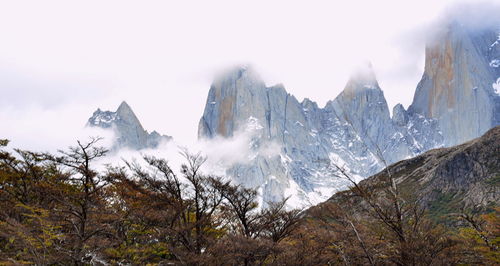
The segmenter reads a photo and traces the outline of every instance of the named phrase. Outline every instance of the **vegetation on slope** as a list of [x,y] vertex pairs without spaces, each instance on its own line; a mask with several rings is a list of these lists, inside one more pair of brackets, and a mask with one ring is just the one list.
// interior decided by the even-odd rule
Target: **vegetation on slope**
[[[329,201],[305,212],[285,209],[285,201],[272,204],[267,208],[260,210],[257,203],[258,192],[232,184],[221,177],[206,175],[199,170],[205,160],[202,156],[184,152],[185,162],[178,177],[164,158],[144,157],[145,165],[131,162],[125,167],[108,166],[106,170],[96,171],[95,162],[107,152],[98,146],[96,138],[87,143],[81,143],[57,154],[40,153],[18,150],[13,153],[0,149],[0,265],[36,264],[41,265],[104,265],[108,264],[151,265],[302,265],[367,264],[371,265],[496,264],[500,263],[499,247],[500,235],[500,210],[492,200],[486,205],[459,207],[475,199],[465,192],[459,198],[454,191],[461,187],[475,191],[496,185],[497,172],[490,177],[489,170],[482,170],[489,178],[454,186],[442,182],[438,195],[426,192],[436,190],[435,181],[419,182],[423,179],[436,181],[440,177],[431,173],[433,169],[442,169],[442,162],[433,162],[429,167],[430,157],[419,157],[412,159],[418,166],[407,161],[395,164],[386,171],[359,184],[354,183],[351,190],[339,193]],[[430,152],[452,161],[474,144],[446,153]],[[436,215],[455,222],[439,224]],[[6,147],[9,141],[1,140],[0,147]],[[496,165],[489,160],[481,165]],[[493,199],[486,192],[484,199]]]

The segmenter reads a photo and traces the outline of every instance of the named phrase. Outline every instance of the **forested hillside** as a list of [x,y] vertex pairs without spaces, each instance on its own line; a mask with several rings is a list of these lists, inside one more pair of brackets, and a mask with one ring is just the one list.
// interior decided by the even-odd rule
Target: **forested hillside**
[[[55,154],[41,153],[20,150],[8,151],[8,140],[1,140],[0,167],[0,265],[36,264],[41,265],[105,265],[109,264],[154,265],[294,265],[379,264],[407,265],[499,263],[500,220],[498,207],[494,205],[458,209],[456,214],[442,218],[452,222],[444,224],[437,222],[433,209],[413,201],[418,193],[400,193],[397,182],[387,186],[368,181],[353,185],[350,191],[341,193],[333,199],[349,195],[348,201],[333,200],[306,211],[285,209],[285,202],[273,203],[264,209],[259,208],[257,191],[232,184],[223,177],[205,175],[200,169],[206,158],[184,151],[185,162],[178,175],[163,158],[147,157],[137,162],[127,162],[125,167],[108,166],[102,171],[97,162],[107,151],[99,147],[99,139],[92,139]],[[498,128],[486,135],[491,140],[490,147],[498,155]],[[496,177],[484,181],[491,186],[498,186],[498,167]],[[392,169],[373,178],[379,178]]]

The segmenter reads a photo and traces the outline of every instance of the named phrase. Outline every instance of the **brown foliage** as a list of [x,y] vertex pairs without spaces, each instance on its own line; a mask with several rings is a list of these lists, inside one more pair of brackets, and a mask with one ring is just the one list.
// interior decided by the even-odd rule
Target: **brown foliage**
[[[95,161],[106,154],[105,150],[96,146],[99,139],[93,138],[87,143],[81,143],[56,155],[17,150],[14,154],[0,149],[0,264],[74,265],[95,264],[121,264],[238,265],[372,265],[387,264],[402,265],[483,264],[498,264],[499,226],[498,211],[485,215],[457,215],[465,221],[460,229],[448,228],[433,223],[418,202],[400,194],[396,183],[388,176],[387,190],[377,195],[368,187],[353,183],[352,191],[356,204],[364,208],[356,209],[349,205],[342,206],[329,202],[310,209],[307,213],[286,209],[286,200],[258,207],[258,195],[255,190],[232,184],[221,177],[205,175],[200,170],[206,159],[198,154],[182,153],[186,162],[177,174],[163,158],[143,157],[145,163],[127,162],[125,167],[112,167],[99,171],[94,168]],[[0,148],[9,144],[4,140],[0,140]]]

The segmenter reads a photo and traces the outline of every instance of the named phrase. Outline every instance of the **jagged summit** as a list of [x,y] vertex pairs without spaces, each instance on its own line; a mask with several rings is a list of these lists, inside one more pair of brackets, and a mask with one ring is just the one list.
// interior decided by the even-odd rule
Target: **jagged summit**
[[[254,83],[264,85],[264,83],[261,78],[253,68],[253,67],[246,65],[240,65],[227,69],[219,74],[214,80],[211,86],[220,87],[229,87],[228,84],[233,83],[246,83],[250,84]],[[260,86],[255,86],[255,88],[262,87]]]
[[203,116],[200,121],[198,133],[199,137],[213,137],[217,135],[226,137],[233,136],[235,130],[241,126],[240,123],[241,119],[247,119],[242,117],[251,112],[257,112],[255,115],[259,117],[265,116],[264,111],[261,107],[267,99],[267,94],[265,84],[250,67],[243,67],[239,66],[231,69],[215,79],[210,88]]
[[437,120],[445,138],[445,145],[455,145],[479,136],[495,125],[500,124],[500,98],[495,89],[495,85],[500,77],[500,71],[495,62],[500,62],[500,46],[496,44],[500,37],[499,26],[487,28],[471,28],[462,23],[452,22],[436,34],[433,41],[426,46],[425,69],[421,80],[417,87],[413,102],[409,108],[409,113],[414,113]]
[[[360,178],[370,175],[383,167],[384,161],[389,163],[412,156],[421,151],[419,147],[429,146],[416,137],[404,127],[396,127],[391,119],[386,101],[370,66],[367,71],[357,71],[344,90],[337,98],[322,108],[308,98],[300,102],[281,85],[266,87],[253,70],[247,74],[248,69],[237,69],[216,80],[210,88],[204,112],[200,120],[198,132],[200,138],[233,137],[239,132],[250,127],[256,129],[252,133],[250,146],[255,150],[255,157],[249,159],[248,163],[235,165],[226,172],[236,181],[250,187],[261,187],[264,201],[275,201],[287,196],[295,197],[291,200],[297,205],[320,202],[335,191],[348,185],[345,181],[340,179],[330,167],[330,163],[338,163],[348,168],[351,173]],[[280,147],[273,156],[259,154],[260,150],[272,144]],[[423,121],[413,121],[417,128]]]
[[171,140],[171,136],[161,135],[155,131],[148,133],[143,127],[130,106],[124,101],[119,106],[115,112],[107,111],[102,111],[99,107],[88,120],[87,126],[98,127],[115,131],[116,139],[113,148],[117,149],[125,147],[134,149],[155,148],[163,141],[167,141]]
[[407,112],[403,106],[402,104],[398,103],[394,107],[393,106],[392,119],[395,125],[399,126],[403,126],[407,124],[409,120],[409,117]]
[[407,133],[396,127],[391,119],[388,105],[383,92],[378,83],[371,64],[367,63],[356,70],[351,77],[343,91],[330,103],[330,107],[334,110],[336,115],[347,122],[352,129],[362,140],[367,150],[371,151],[379,163],[384,164],[384,162],[393,162],[405,157],[412,156],[417,150],[414,145],[408,142],[405,137]]
[[343,91],[347,93],[350,92],[355,92],[373,89],[376,90],[380,90],[372,65],[370,62],[358,66],[355,70],[354,70],[349,79]]
[[[407,110],[400,104],[394,106],[392,118],[386,100],[370,64],[361,67],[354,72],[343,90],[335,99],[328,102],[324,108],[319,108],[315,102],[305,99],[300,103],[281,86],[267,87],[253,70],[238,68],[212,84],[207,100],[207,104],[199,125],[199,137],[232,137],[249,123],[258,129],[252,137],[252,145],[257,155],[244,164],[235,165],[226,171],[235,181],[251,187],[260,187],[264,200],[271,201],[292,195],[292,202],[315,203],[334,191],[345,188],[347,184],[337,177],[335,171],[329,166],[333,163],[343,167],[359,179],[369,176],[389,164],[415,156],[430,149],[457,144],[479,136],[487,130],[500,123],[500,32],[483,29],[472,31],[456,22],[437,34],[437,38],[427,44],[425,72],[416,90],[413,103]],[[271,142],[278,143],[280,151],[273,157],[259,155],[257,151]]]
[[[400,104],[394,106],[392,116],[371,64],[367,64],[355,70],[341,94],[321,108],[313,101],[307,98],[300,102],[285,90],[284,85],[267,86],[254,69],[244,66],[233,67],[217,77],[211,85],[203,114],[199,122],[198,133],[199,138],[237,138],[243,135],[252,151],[246,162],[235,163],[225,171],[236,183],[259,189],[263,204],[289,197],[289,204],[297,206],[314,204],[326,199],[334,192],[346,188],[350,184],[339,176],[332,164],[340,166],[358,180],[368,177],[394,162],[413,157],[430,149],[446,146],[476,137],[482,132],[500,123],[500,34],[490,31],[472,31],[453,25],[427,46],[425,71],[416,91],[413,103],[407,110]],[[149,135],[142,127],[129,105],[123,102],[115,113],[98,109],[89,121],[89,125],[115,129],[119,134],[118,143],[123,146],[133,147],[137,149],[157,145],[151,139],[165,138],[154,131]]]
[[126,102],[127,101],[122,101],[117,110],[115,111],[118,113],[132,113],[133,115],[133,112],[131,108]]
[[141,130],[144,130],[139,120],[135,114],[130,106],[124,101],[121,102],[123,103],[121,103],[116,111],[117,116],[121,119],[121,121],[133,127],[135,127]]

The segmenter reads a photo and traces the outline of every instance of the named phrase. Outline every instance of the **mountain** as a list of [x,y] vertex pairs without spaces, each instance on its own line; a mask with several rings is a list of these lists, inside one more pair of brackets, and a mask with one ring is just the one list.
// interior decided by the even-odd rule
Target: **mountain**
[[[404,158],[411,157],[422,151],[422,147],[437,146],[416,130],[408,130],[408,126],[424,131],[430,131],[435,125],[434,121],[419,117],[406,118],[404,125],[398,125],[391,119],[386,101],[373,73],[370,65],[354,74],[343,91],[335,100],[328,102],[324,108],[319,108],[317,104],[307,99],[301,102],[287,92],[282,85],[267,87],[252,68],[244,67],[236,68],[216,80],[211,86],[203,116],[200,120],[198,133],[200,138],[213,138],[217,137],[234,138],[245,132],[251,135],[251,146],[257,155],[246,163],[239,163],[227,170],[227,174],[237,182],[250,187],[260,187],[264,202],[274,201],[290,196],[292,204],[297,205],[317,203],[327,198],[336,190],[346,188],[348,184],[345,180],[338,178],[331,164],[341,164],[360,180],[378,171],[387,163],[391,163]],[[259,152],[272,145],[280,148],[272,154]],[[439,134],[433,134],[433,140],[437,143],[441,141]]]
[[162,135],[155,131],[148,133],[143,127],[129,105],[124,100],[115,112],[107,111],[102,111],[98,108],[88,120],[87,126],[94,127],[99,127],[105,129],[113,130],[116,137],[113,148],[116,149],[125,147],[137,150],[148,148],[155,148],[163,141],[169,141],[172,139],[170,136]]
[[439,134],[422,137],[420,132],[433,132],[432,128],[434,121],[419,117],[410,116],[402,109],[402,105],[397,105],[393,112],[395,113],[394,120],[391,119],[389,109],[386,100],[373,72],[370,64],[368,66],[355,72],[348,82],[345,88],[335,100],[327,103],[327,109],[330,105],[337,116],[346,121],[359,136],[371,152],[375,155],[378,160],[383,160],[387,163],[395,162],[405,158],[413,156],[424,151],[426,146],[435,147],[440,145],[442,141]]
[[[300,206],[315,204],[327,199],[335,192],[346,188],[350,184],[340,177],[334,165],[342,166],[359,181],[378,172],[386,166],[404,159],[411,158],[431,149],[456,145],[480,136],[489,129],[500,124],[500,31],[493,27],[475,27],[452,20],[432,37],[426,46],[425,67],[421,80],[416,89],[413,101],[407,111],[400,103],[393,107],[391,117],[389,107],[370,64],[361,67],[353,73],[342,92],[323,107],[306,98],[301,102],[286,91],[284,85],[267,86],[255,71],[248,67],[237,67],[215,79],[210,88],[204,111],[198,126],[198,138],[216,140],[220,138],[235,139],[245,137],[252,152],[247,161],[236,163],[225,170],[227,175],[237,182],[253,188],[259,188],[263,203],[279,200],[287,196],[291,205]],[[146,132],[129,106],[124,101],[115,112],[96,110],[86,125],[113,129],[117,137],[115,148],[126,147],[134,149],[155,148],[162,141],[172,137]]]
[[421,114],[426,117],[436,119],[445,138],[445,146],[459,144],[481,135],[493,126],[500,124],[500,43],[499,24],[497,29],[473,27],[454,21],[436,35],[434,40],[428,44],[426,49],[425,68],[423,76],[417,87],[413,102],[409,108],[409,112]]
[[[244,163],[238,163],[229,168],[226,173],[239,183],[261,189],[263,203],[289,197],[290,205],[309,205],[325,200],[336,191],[347,188],[348,183],[339,176],[332,164],[341,166],[358,180],[371,176],[390,164],[415,156],[430,149],[458,144],[479,136],[487,130],[500,124],[500,63],[500,36],[495,30],[489,29],[474,30],[458,23],[452,23],[427,45],[425,71],[416,91],[412,105],[407,110],[400,104],[395,106],[391,117],[387,103],[370,64],[354,72],[341,94],[321,108],[308,98],[300,102],[286,91],[283,85],[267,86],[250,67],[238,67],[216,79],[211,86],[203,115],[199,121],[198,135],[200,139],[235,138],[244,133],[252,135],[250,146],[257,154]],[[262,152],[268,147],[280,147],[272,153]]]
[[[438,218],[459,210],[463,207],[470,208],[487,207],[493,204],[497,206],[500,202],[500,126],[496,126],[480,137],[460,145],[447,148],[433,149],[413,158],[395,163],[379,173],[360,182],[359,186],[369,188],[373,195],[382,195],[384,190],[389,186],[387,172],[391,173],[397,183],[402,195],[412,198],[417,198],[422,205],[428,210],[433,217]],[[349,206],[349,210],[361,210],[361,204],[358,197],[350,189],[336,194],[323,204],[335,203],[344,206]]]

